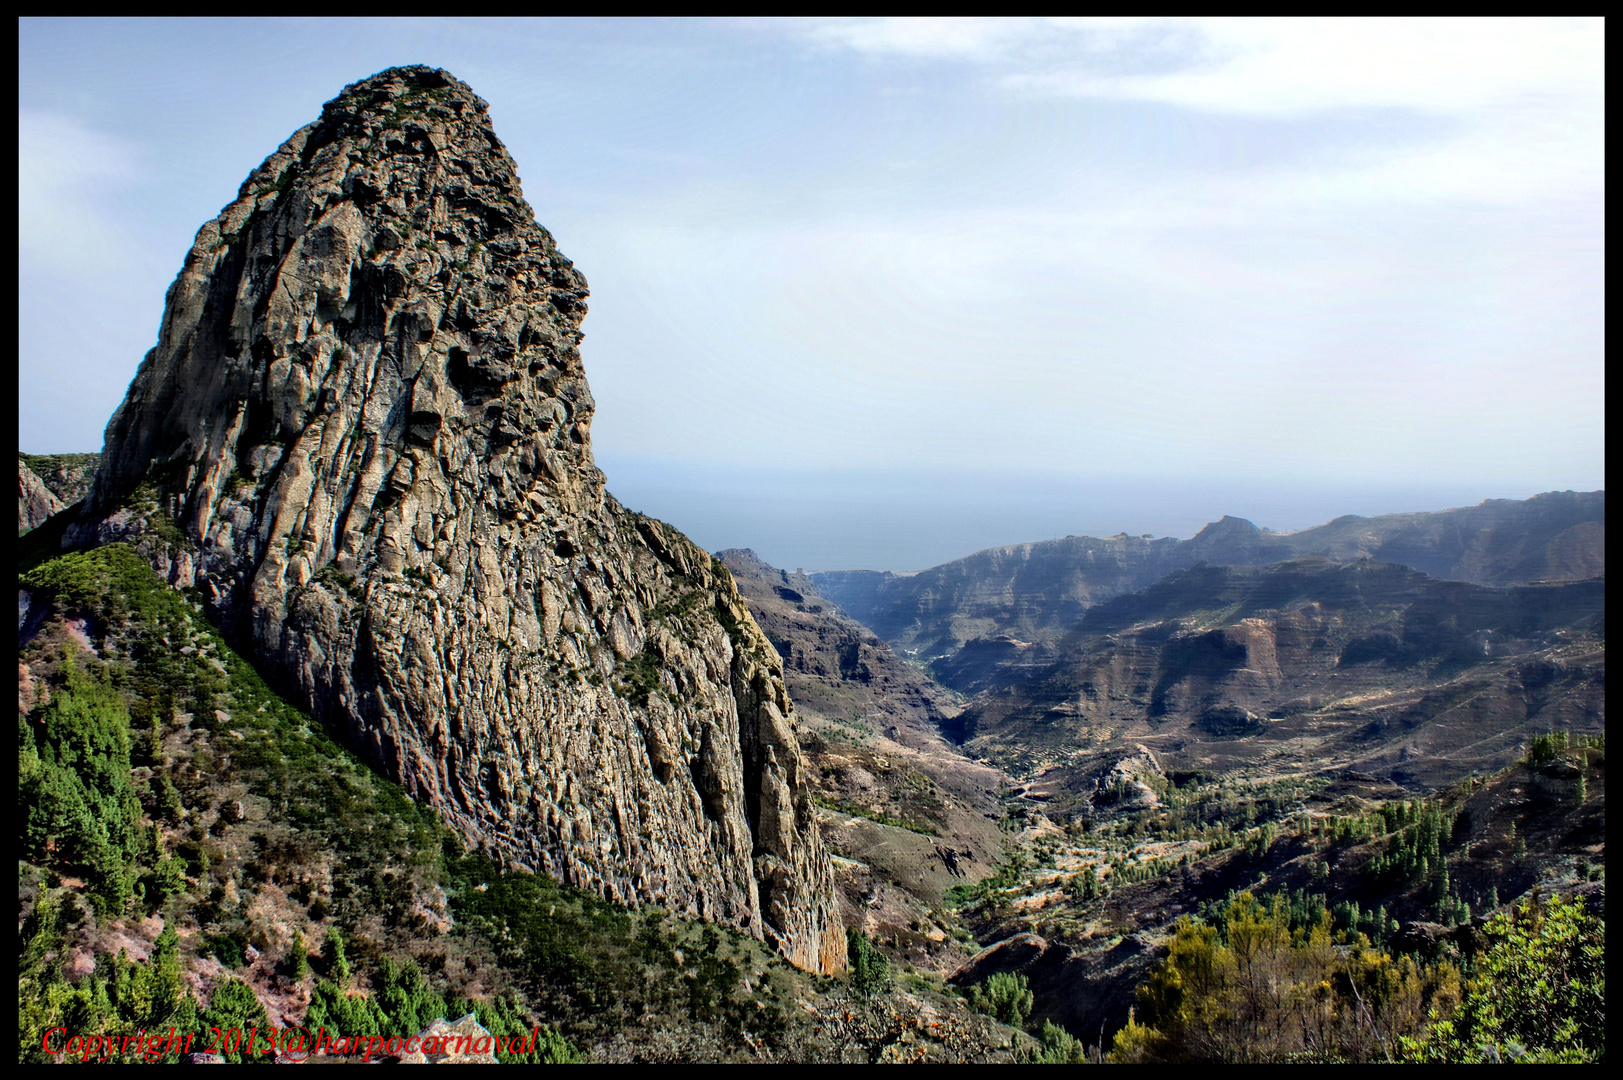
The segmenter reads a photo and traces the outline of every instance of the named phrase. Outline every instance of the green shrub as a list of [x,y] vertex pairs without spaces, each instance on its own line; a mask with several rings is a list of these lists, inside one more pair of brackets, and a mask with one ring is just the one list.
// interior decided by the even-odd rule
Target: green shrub
[[227,968],[238,968],[245,964],[247,943],[244,934],[228,932],[209,936],[206,943],[209,952]]
[[1083,1043],[1061,1027],[1045,1020],[1040,1033],[1040,1049],[1024,1058],[1025,1063],[1036,1064],[1080,1064],[1088,1062],[1087,1050]]
[[1033,1004],[1033,994],[1028,988],[1026,976],[999,971],[983,982],[972,987],[968,996],[968,1002],[973,1009],[1012,1026],[1020,1026],[1029,1015]]
[[1605,1032],[1605,919],[1587,914],[1582,900],[1552,897],[1541,904],[1535,897],[1516,910],[1497,913],[1484,930],[1491,944],[1477,960],[1459,1006],[1450,1018],[1435,1018],[1424,1035],[1404,1040],[1405,1055],[1411,1060],[1438,1063],[1522,1062],[1527,1063],[1603,1063]]
[[849,978],[852,990],[858,994],[865,997],[880,993],[889,988],[891,981],[890,963],[879,950],[856,928],[847,928]]

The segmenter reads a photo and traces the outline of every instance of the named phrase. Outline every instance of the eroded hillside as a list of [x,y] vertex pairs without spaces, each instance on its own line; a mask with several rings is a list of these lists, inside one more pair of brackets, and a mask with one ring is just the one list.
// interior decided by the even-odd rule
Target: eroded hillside
[[1405,568],[1364,562],[1340,566],[1318,558],[1263,568],[1197,567],[1091,610],[1043,669],[1014,685],[982,694],[966,710],[960,723],[978,753],[1043,771],[1042,789],[1056,793],[1086,788],[1089,752],[1139,742],[1181,768],[1228,770],[1243,767],[1309,774],[1351,769],[1392,779],[1419,791],[1438,787],[1472,771],[1493,770],[1514,759],[1532,735],[1550,728],[1597,735],[1605,729],[1604,580],[1498,589],[1434,579]]
[[1428,513],[1339,518],[1321,527],[1279,534],[1230,516],[1213,523],[1188,540],[1120,535],[1107,538],[1077,537],[991,549],[912,575],[866,571],[811,574],[821,592],[908,657],[928,664],[943,683],[966,694],[1026,677],[1026,646],[1048,646],[1070,632],[1087,608],[1151,585],[1171,572],[1204,563],[1220,566],[1258,566],[1315,555],[1343,564],[1364,559],[1410,566],[1435,577],[1495,586],[1591,578],[1604,574],[1604,492],[1551,492],[1525,501],[1491,500],[1475,507]]
[[970,957],[944,897],[953,886],[990,874],[1002,856],[1007,835],[1001,827],[1008,779],[1000,770],[970,757],[941,732],[952,727],[962,706],[957,698],[819,595],[807,577],[770,567],[749,551],[720,552],[750,609],[784,662],[785,681],[801,722],[801,743],[824,837],[834,855],[847,923],[881,942],[895,956],[922,968],[949,972]]

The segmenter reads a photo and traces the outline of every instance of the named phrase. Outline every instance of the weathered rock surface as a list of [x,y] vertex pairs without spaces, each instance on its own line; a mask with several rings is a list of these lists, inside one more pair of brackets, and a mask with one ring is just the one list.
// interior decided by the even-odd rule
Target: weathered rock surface
[[19,532],[35,528],[56,513],[64,509],[64,505],[31,469],[25,461],[19,460]]
[[230,205],[202,228],[169,295],[158,340],[108,427],[102,468],[69,544],[131,538],[176,585],[197,586],[210,614],[272,677],[464,835],[509,862],[543,871],[621,902],[651,900],[744,929],[812,971],[843,967],[844,943],[829,861],[815,826],[780,663],[721,565],[675,530],[619,506],[592,460],[588,431],[594,408],[578,350],[587,284],[535,220],[481,98],[442,70],[392,68],[347,88],[253,172]]
[[100,460],[99,453],[73,453],[69,454],[41,455],[20,454],[20,459],[39,479],[48,490],[60,500],[64,507],[69,506],[85,497],[89,490]]

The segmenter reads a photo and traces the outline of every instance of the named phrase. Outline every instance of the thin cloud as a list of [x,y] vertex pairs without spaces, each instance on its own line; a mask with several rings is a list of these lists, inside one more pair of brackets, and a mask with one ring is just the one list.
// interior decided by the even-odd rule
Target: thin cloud
[[[1340,175],[1353,198],[1420,200],[1461,196],[1496,202],[1604,190],[1605,52],[1598,21],[1579,19],[883,19],[783,23],[818,48],[846,49],[869,56],[929,60],[971,66],[989,89],[1016,96],[1150,102],[1206,113],[1288,120],[1318,117],[1331,124],[1390,111],[1445,118],[1432,139],[1420,144],[1406,138],[1347,162]],[[1309,187],[1314,197],[1339,195],[1320,178]]]
[[[1604,92],[1604,48],[1599,34],[1583,22],[1530,20],[1356,19],[1202,20],[1179,24],[1207,43],[1203,55],[1214,61],[1158,74],[1103,75],[1085,70],[1014,73],[1058,92],[1142,98],[1214,110],[1284,115],[1329,109],[1400,107],[1446,112],[1494,107],[1530,94],[1588,97]],[[1088,34],[1093,25],[1081,20],[1056,29]]]
[[1593,96],[1604,91],[1604,44],[1593,20],[1427,19],[1169,19],[1021,18],[935,19],[879,18],[856,20],[802,21],[783,24],[809,42],[867,53],[965,62],[995,69],[1001,83],[1058,94],[1155,100],[1211,110],[1281,115],[1315,110],[1399,106],[1447,111],[1494,105],[1525,94]]
[[19,248],[23,271],[40,270],[80,276],[95,265],[115,265],[130,246],[125,230],[107,210],[107,188],[128,184],[141,175],[139,152],[133,143],[92,129],[75,118],[53,113],[19,110]]

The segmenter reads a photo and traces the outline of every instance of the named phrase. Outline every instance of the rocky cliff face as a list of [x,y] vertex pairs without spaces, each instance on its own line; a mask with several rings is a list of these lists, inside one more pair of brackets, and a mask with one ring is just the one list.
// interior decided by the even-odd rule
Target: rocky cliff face
[[594,405],[578,353],[587,284],[535,220],[481,98],[442,70],[393,68],[347,88],[248,177],[235,200],[201,230],[169,295],[159,337],[107,428],[104,463],[70,544],[133,538],[174,584],[198,587],[211,615],[283,685],[467,837],[506,859],[623,901],[651,900],[745,929],[812,971],[842,968],[845,948],[829,864],[813,819],[780,662],[746,610],[726,569],[672,528],[624,509],[605,490],[588,441]]
[[33,455],[22,453],[19,459],[65,507],[83,499],[88,492],[99,464],[100,455],[95,453],[83,453],[44,455]]
[[65,507],[56,496],[30,468],[25,461],[19,460],[19,531],[23,532],[35,528]]

